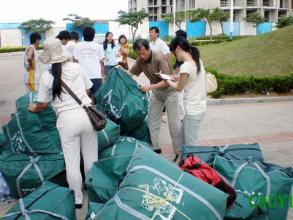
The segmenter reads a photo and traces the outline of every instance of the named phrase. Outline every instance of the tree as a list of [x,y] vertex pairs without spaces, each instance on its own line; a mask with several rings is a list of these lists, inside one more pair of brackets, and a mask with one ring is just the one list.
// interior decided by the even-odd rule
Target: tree
[[225,12],[224,10],[219,8],[214,8],[210,16],[212,21],[214,21],[219,22],[221,26],[222,34],[224,34],[224,31],[222,22],[227,21],[229,17],[229,13]]
[[[185,14],[187,14],[183,11],[179,11],[175,13],[175,25],[180,29],[181,29],[181,25],[183,21],[184,22],[186,18]],[[162,16],[163,21],[164,20],[170,23],[174,22],[174,17],[172,13],[169,13]]]
[[255,24],[256,24],[255,27],[257,24],[262,23],[265,21],[264,17],[262,17],[260,13],[256,12],[254,13],[252,13],[248,15],[245,19],[247,22],[251,22]]
[[189,20],[192,22],[201,21],[199,20],[204,20],[208,23],[210,30],[210,38],[212,38],[212,28],[211,24],[212,20],[211,14],[211,10],[209,9],[197,8],[199,9],[189,11],[188,13],[189,15]]
[[77,28],[84,29],[86,27],[90,27],[94,25],[92,24],[96,23],[92,20],[86,17],[82,17],[76,14],[69,14],[67,18],[63,18],[63,20],[73,21],[71,22],[73,22],[75,27]]
[[134,41],[135,37],[139,24],[142,24],[144,19],[149,16],[148,13],[147,13],[143,10],[135,12],[126,12],[121,10],[118,12],[119,16],[118,19],[115,20],[120,23],[122,25],[129,25],[131,29],[132,37],[132,41]]
[[293,16],[280,16],[278,19],[278,21],[276,25],[277,28],[281,28],[289,25],[293,25]]
[[32,19],[22,23],[20,26],[22,28],[29,32],[33,32],[42,33],[52,28],[52,24],[55,24],[55,22],[48,20],[46,20],[41,18],[39,19]]

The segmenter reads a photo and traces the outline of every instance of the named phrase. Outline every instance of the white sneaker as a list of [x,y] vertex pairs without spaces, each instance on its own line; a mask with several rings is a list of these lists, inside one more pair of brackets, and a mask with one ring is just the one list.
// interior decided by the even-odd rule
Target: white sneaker
[[163,123],[166,123],[167,119],[167,117],[164,113],[164,116],[163,114],[161,119]]

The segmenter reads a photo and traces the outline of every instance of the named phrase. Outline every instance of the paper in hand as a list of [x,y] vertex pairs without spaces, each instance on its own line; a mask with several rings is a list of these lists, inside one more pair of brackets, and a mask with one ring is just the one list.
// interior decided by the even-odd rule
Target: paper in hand
[[173,78],[166,74],[159,74],[163,80],[175,80]]

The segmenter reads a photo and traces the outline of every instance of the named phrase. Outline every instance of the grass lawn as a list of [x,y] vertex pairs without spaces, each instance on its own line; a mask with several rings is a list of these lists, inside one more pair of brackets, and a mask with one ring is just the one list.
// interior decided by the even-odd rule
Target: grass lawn
[[208,45],[199,47],[204,65],[208,67],[217,69],[221,73],[232,75],[251,75],[258,76],[281,75],[293,74],[293,25],[272,32],[258,36],[254,36],[234,41],[212,45]]

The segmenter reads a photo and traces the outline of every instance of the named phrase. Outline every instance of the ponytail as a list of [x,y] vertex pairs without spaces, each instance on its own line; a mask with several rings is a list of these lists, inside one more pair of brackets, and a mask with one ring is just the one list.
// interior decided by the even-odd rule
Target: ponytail
[[61,98],[62,87],[61,82],[62,68],[61,63],[56,63],[52,64],[52,67],[50,71],[54,78],[52,88],[52,93],[53,101],[56,97],[57,96],[60,100]]
[[199,50],[195,47],[191,46],[190,52],[193,60],[195,61],[197,68],[197,73],[199,73],[201,69],[200,59],[200,55]]

